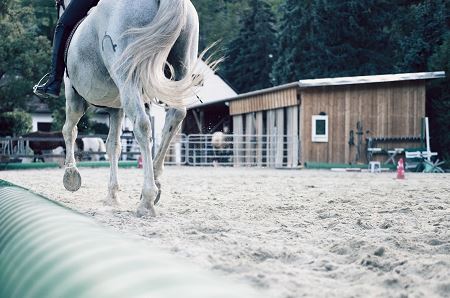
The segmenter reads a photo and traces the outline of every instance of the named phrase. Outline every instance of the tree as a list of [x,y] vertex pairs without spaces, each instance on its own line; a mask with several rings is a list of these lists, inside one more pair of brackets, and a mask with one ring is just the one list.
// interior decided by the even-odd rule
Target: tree
[[21,2],[17,0],[11,0],[5,12],[0,19],[0,34],[2,37],[0,40],[0,113],[13,110],[15,108],[27,109],[27,103],[32,95],[32,87],[47,69],[50,52],[50,43],[47,37],[39,34],[39,30],[33,8],[30,6],[21,6]]
[[376,74],[389,72],[393,70],[392,50],[389,32],[394,14],[389,13],[395,5],[391,4],[387,1],[367,0],[325,0],[299,1],[287,0],[281,8],[282,12],[279,40],[279,55],[273,71],[273,75],[277,82],[283,82],[297,80],[303,78],[310,78]]
[[17,111],[7,112],[0,114],[0,136],[19,136],[31,131],[32,127],[32,118],[30,114],[20,110],[15,110]]
[[430,117],[430,131],[433,150],[440,152],[441,158],[445,158],[449,163],[450,159],[450,75],[450,31],[445,36],[442,45],[438,46],[429,60],[429,66],[430,70],[444,70],[447,75],[445,79],[438,80],[430,82],[427,92],[427,113]]
[[273,61],[273,56],[275,48],[275,32],[274,25],[275,19],[270,6],[266,1],[256,0],[249,1],[249,9],[245,11],[241,24],[240,30],[236,38],[228,44],[226,60],[223,67],[223,74],[233,87],[240,92],[245,92],[273,86],[270,77]]
[[436,47],[442,44],[443,39],[445,32],[449,30],[449,9],[450,3],[446,8],[446,0],[423,0],[416,3],[407,3],[399,6],[397,16],[394,27],[393,34],[396,41],[396,68],[397,72],[418,72],[427,71],[429,63],[428,60],[435,51]]
[[226,43],[234,38],[238,32],[239,25],[239,21],[242,15],[242,11],[248,7],[247,0],[243,1],[237,0],[220,0],[216,1],[206,0],[192,0],[193,3],[199,15],[200,27],[200,43],[199,48],[202,50],[208,47],[212,44],[218,41],[222,41]]
[[286,0],[280,7],[281,18],[277,38],[278,42],[277,47],[276,58],[272,72],[272,78],[276,84],[282,84],[295,81],[302,77],[303,70],[308,62],[303,53],[308,52],[310,47],[314,45],[310,40],[312,33],[313,13],[311,13],[312,6],[310,2],[306,1],[301,3],[295,0]]
[[427,96],[426,113],[430,120],[430,130],[432,150],[439,152],[441,159],[450,160],[450,83],[449,75],[450,71],[450,2],[443,0],[423,0],[419,1],[405,1],[399,5],[399,10],[393,32],[397,43],[396,60],[396,72],[417,72],[446,70],[447,77],[443,79],[430,81],[427,86]]

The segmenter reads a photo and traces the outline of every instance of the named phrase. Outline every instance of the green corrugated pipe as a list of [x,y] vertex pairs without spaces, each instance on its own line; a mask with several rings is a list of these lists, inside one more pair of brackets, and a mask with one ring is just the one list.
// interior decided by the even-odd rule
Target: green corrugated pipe
[[17,297],[23,298],[118,297],[179,297],[183,298],[194,297],[257,297],[253,291],[240,285],[231,285],[218,279],[210,274],[179,263],[174,257],[150,247],[148,243],[141,241],[126,239],[120,234],[101,227],[90,218],[72,211],[58,204],[38,195],[0,180],[0,298]]

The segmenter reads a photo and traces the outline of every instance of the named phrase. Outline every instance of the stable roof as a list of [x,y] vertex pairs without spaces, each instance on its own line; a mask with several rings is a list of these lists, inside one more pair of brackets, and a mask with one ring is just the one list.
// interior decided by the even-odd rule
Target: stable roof
[[323,86],[351,85],[356,84],[381,83],[386,82],[406,81],[417,80],[423,80],[441,78],[445,77],[445,71],[439,71],[437,72],[429,72],[411,73],[389,74],[382,75],[360,76],[347,77],[327,78],[317,79],[299,80],[298,83],[300,88],[316,87]]
[[403,81],[422,80],[436,79],[445,77],[445,71],[437,71],[435,72],[405,73],[395,74],[376,75],[364,76],[342,77],[330,78],[310,79],[302,80],[269,88],[244,93],[231,97],[220,99],[209,102],[200,103],[187,108],[199,108],[221,102],[228,102],[245,98],[278,91],[296,87],[302,89],[314,87],[328,86],[349,85],[377,83],[382,83]]

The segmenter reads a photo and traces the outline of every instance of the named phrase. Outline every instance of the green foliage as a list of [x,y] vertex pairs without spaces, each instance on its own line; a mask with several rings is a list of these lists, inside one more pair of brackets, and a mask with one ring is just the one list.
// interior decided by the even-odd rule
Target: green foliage
[[94,114],[94,110],[89,110],[91,111],[86,112],[80,120],[77,126],[78,128],[78,132],[81,134],[86,134],[84,135],[93,134],[108,134],[109,132],[109,127],[105,124],[97,122],[92,119]]
[[[312,51],[316,43],[309,43],[308,39],[313,37],[313,32],[309,27],[313,22],[313,13],[307,13],[311,6],[310,2],[304,2],[302,6],[297,0],[287,0],[280,6],[281,18],[279,23],[278,36],[278,48],[276,54],[274,66],[272,72],[272,78],[276,84],[281,84],[295,81],[302,77],[302,70],[308,62],[303,54]],[[291,20],[296,20],[295,22]]]
[[91,129],[94,134],[98,134],[107,135],[109,132],[109,128],[106,124],[93,121],[91,123]]
[[424,0],[414,4],[402,5],[398,7],[396,20],[392,33],[396,42],[396,60],[397,72],[419,72],[428,70],[428,60],[434,52],[436,47],[442,44],[442,40],[445,32],[449,30],[448,21],[449,23],[449,5],[446,0]]
[[7,13],[8,7],[11,1],[12,0],[2,0],[0,3],[0,15],[3,15]]
[[[192,0],[193,3],[198,13],[200,22],[200,44],[199,48],[202,50],[214,43],[221,40],[223,45],[227,45],[231,40],[235,39],[241,27],[240,23],[243,17],[245,12],[249,7],[250,0]],[[280,3],[284,0],[266,0],[274,13],[277,13]]]
[[57,11],[55,7],[55,1],[41,0],[21,0],[23,6],[33,7],[33,11],[37,22],[39,35],[46,36],[48,40],[53,40],[54,27],[55,27],[57,19]]
[[229,43],[225,65],[223,67],[223,73],[233,86],[240,92],[245,92],[264,88],[272,86],[270,75],[272,67],[273,55],[275,51],[275,33],[274,26],[275,18],[270,6],[266,1],[258,0],[251,0],[249,3],[249,9],[245,11],[240,30],[236,38]]
[[291,82],[303,78],[310,78],[361,75],[368,75],[389,72],[393,70],[391,55],[385,55],[392,50],[389,29],[394,16],[389,13],[393,6],[390,1],[366,0],[343,1],[339,0],[301,1],[286,0],[281,7],[281,18],[279,32],[279,51],[273,72],[273,76],[277,83]]
[[429,58],[429,66],[431,70],[445,70],[447,75],[445,79],[433,81],[430,82],[427,92],[428,102],[427,109],[427,113],[430,117],[430,132],[433,150],[436,150],[442,154],[441,159],[444,158],[450,163],[450,31],[445,36],[442,44],[436,48],[435,53]]
[[233,39],[238,31],[241,14],[241,10],[247,7],[247,1],[231,0],[219,0],[215,1],[207,0],[194,0],[192,1],[199,15],[200,25],[200,49],[202,50],[214,43],[218,41],[223,41],[225,42]]
[[19,136],[26,133],[30,132],[32,128],[32,118],[30,114],[24,111],[17,110],[15,111],[7,112],[0,114],[0,136]]
[[0,17],[0,52],[0,112],[11,111],[16,108],[20,108],[26,110],[26,104],[32,94],[32,87],[46,70],[50,53],[50,43],[46,36],[41,35],[35,13],[31,6],[22,6],[20,1],[16,0],[11,0],[5,6],[3,3],[1,9],[6,11]]
[[[52,108],[54,109],[50,109],[52,112],[52,120],[53,118],[51,129],[53,131],[62,131],[63,126],[65,122],[65,107],[63,104],[63,106]],[[63,101],[62,101],[63,103],[65,102]]]

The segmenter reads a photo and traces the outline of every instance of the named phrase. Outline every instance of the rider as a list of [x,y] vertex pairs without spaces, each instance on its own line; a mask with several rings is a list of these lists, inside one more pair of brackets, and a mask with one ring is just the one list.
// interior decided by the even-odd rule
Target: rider
[[[93,7],[97,5],[100,0],[72,0],[65,9],[58,21],[55,29],[53,43],[51,62],[51,68],[50,73],[45,75],[41,80],[41,81],[47,76],[49,76],[48,80],[43,84],[34,86],[33,90],[36,95],[43,97],[50,97],[57,98],[59,95],[63,76],[65,67],[64,62],[64,54],[66,42],[71,32],[75,26],[82,18],[86,16],[89,10]],[[63,6],[64,0],[56,0],[57,5]]]

